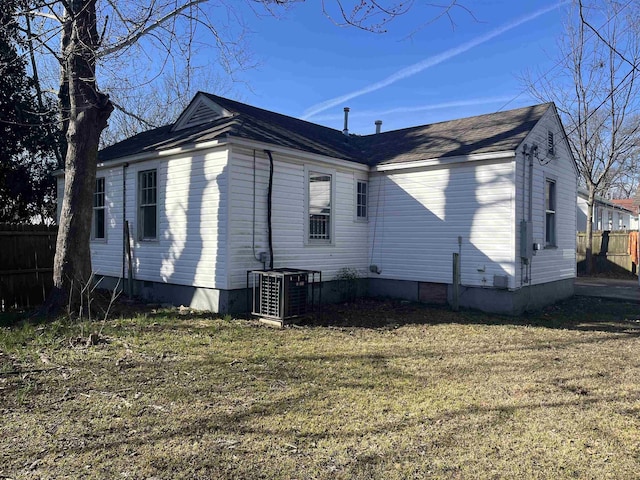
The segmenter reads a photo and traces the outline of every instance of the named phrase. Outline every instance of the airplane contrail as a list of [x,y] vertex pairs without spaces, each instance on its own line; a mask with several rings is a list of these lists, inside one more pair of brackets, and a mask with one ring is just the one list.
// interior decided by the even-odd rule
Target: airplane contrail
[[[457,100],[433,104],[403,107],[399,107],[380,111],[366,110],[359,110],[350,114],[350,118],[368,118],[376,116],[380,117],[382,116],[400,113],[408,113],[441,109],[474,106],[495,103],[502,103],[512,99],[513,95],[507,96],[467,99],[469,100]],[[313,117],[315,121],[332,121],[343,119],[343,114],[326,114]]]
[[496,37],[508,31],[569,3],[571,0],[565,0],[558,3],[538,10],[495,29],[470,41],[402,69],[384,79],[352,92],[314,105],[307,109],[303,114],[302,119],[307,119],[321,112],[352,99],[383,88],[404,79],[414,75],[436,65],[463,53]]

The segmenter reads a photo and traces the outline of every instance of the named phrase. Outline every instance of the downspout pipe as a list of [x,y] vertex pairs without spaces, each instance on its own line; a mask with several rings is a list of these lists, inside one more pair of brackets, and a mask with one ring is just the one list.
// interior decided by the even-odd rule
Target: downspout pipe
[[273,183],[274,164],[272,155],[271,151],[265,149],[264,152],[268,155],[270,164],[269,175],[269,179],[267,201],[267,212],[268,234],[269,258],[269,270],[273,270],[274,257],[273,250],[272,205]]
[[[537,145],[533,144],[531,148],[529,155],[529,187],[528,198],[529,196],[528,205],[528,221],[533,224],[532,212],[533,192],[534,155],[537,156],[538,149]],[[530,287],[532,284],[532,261],[530,261],[528,268],[528,281]]]
[[124,289],[125,272],[126,256],[126,242],[127,240],[125,228],[126,228],[126,174],[129,163],[125,162],[122,166],[122,209],[123,207],[122,220],[123,223],[122,228],[122,289]]
[[532,145],[529,156],[529,190],[528,215],[528,219],[531,223],[532,219],[532,208],[533,194],[532,190],[533,184],[533,168],[534,164],[533,159],[535,154],[536,156],[538,148],[537,145]]
[[528,154],[527,156],[528,145],[524,143],[523,150],[523,163],[522,170],[523,168],[522,177],[522,220],[525,221],[526,219],[526,198],[525,194],[526,190],[526,176],[527,164]]

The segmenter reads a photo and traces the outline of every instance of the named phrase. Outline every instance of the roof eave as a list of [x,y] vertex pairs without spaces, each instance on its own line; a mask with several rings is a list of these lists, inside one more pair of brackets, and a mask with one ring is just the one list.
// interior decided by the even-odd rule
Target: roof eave
[[508,150],[504,151],[499,151],[483,153],[463,155],[447,157],[439,157],[415,161],[381,164],[371,167],[372,171],[382,172],[387,171],[400,170],[445,165],[468,162],[492,160],[503,160],[515,158],[516,154],[515,150]]
[[291,157],[295,157],[306,160],[310,160],[335,166],[346,167],[352,169],[364,171],[369,171],[369,165],[348,159],[333,157],[316,153],[308,152],[288,147],[280,146],[274,144],[232,136],[228,136],[227,139],[230,144],[258,150],[267,150],[280,153]]

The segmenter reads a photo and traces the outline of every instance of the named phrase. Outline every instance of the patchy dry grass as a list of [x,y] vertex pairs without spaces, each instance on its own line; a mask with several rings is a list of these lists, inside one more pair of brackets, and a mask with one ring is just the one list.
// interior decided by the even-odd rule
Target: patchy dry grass
[[[420,478],[637,478],[640,467],[640,317],[637,305],[577,299],[526,318],[512,319],[468,312],[460,313],[406,304],[368,302],[329,309],[323,317],[281,331],[260,327],[253,321],[152,314],[91,325],[25,324],[0,329],[0,478],[287,478],[399,479]],[[102,328],[98,343],[86,345],[84,338]]]

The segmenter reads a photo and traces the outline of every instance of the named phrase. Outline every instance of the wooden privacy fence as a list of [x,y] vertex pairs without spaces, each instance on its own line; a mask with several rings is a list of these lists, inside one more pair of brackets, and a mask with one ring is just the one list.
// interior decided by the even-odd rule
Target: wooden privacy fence
[[52,287],[52,276],[57,230],[56,226],[0,224],[0,310],[29,307],[41,304]]
[[[597,231],[593,232],[593,243],[592,248],[593,258],[592,273],[616,273],[627,274],[632,273],[637,274],[637,265],[633,264],[629,251],[629,240],[630,232],[622,230],[620,231]],[[586,253],[586,232],[578,232],[577,236],[576,251],[576,259],[578,263],[578,273],[584,273],[586,267],[585,263]]]

